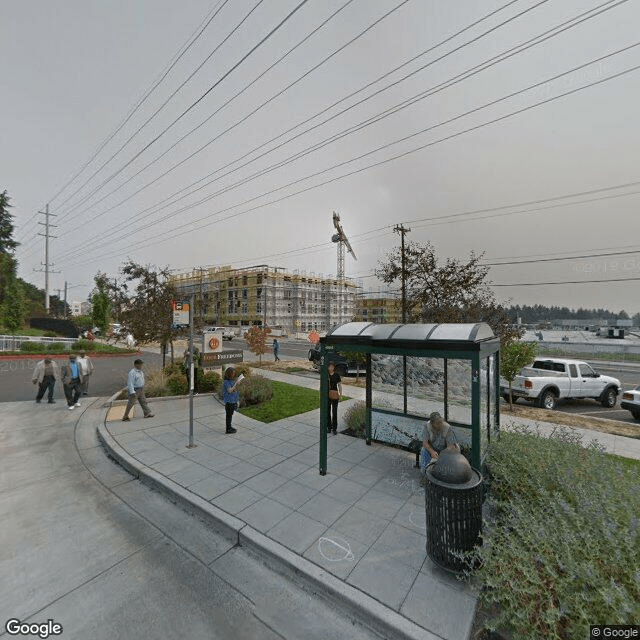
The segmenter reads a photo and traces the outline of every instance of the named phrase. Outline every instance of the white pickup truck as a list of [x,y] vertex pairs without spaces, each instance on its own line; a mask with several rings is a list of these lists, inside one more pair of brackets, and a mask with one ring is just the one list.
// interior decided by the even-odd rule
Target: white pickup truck
[[[555,408],[557,400],[561,398],[572,398],[576,399],[591,398],[598,400],[605,407],[614,407],[621,389],[620,381],[615,378],[599,374],[586,362],[575,360],[555,358],[540,358],[535,360],[531,366],[523,368],[512,382],[512,394],[514,399],[523,398],[534,402],[537,406],[550,410]],[[509,395],[508,381],[501,379],[500,394],[508,401]]]
[[224,327],[210,326],[204,326],[203,329],[203,333],[213,332],[217,332],[222,333],[222,339],[230,341],[234,338],[235,334],[233,330]]

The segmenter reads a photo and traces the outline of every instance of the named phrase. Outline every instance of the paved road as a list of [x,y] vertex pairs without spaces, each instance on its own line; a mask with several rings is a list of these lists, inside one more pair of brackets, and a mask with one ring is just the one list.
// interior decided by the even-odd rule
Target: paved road
[[0,407],[0,615],[0,637],[9,638],[4,625],[12,618],[29,623],[42,623],[50,619],[63,626],[63,638],[85,640],[188,638],[192,640],[299,639],[353,638],[367,640],[378,637],[337,614],[325,602],[305,592],[286,579],[266,569],[262,563],[127,474],[105,456],[97,442],[95,426],[103,411],[86,403],[82,410],[70,414],[62,406],[40,407],[29,401]]
[[[32,384],[31,379],[37,359],[0,359],[0,402],[34,400],[38,388]],[[114,393],[125,386],[128,372],[133,367],[133,361],[137,356],[128,355],[115,357],[96,357],[92,358],[95,368],[89,390],[89,396],[95,396],[110,397]],[[145,366],[161,366],[161,356],[145,352],[141,357],[145,362]],[[61,383],[56,383],[54,396],[58,402],[64,402],[64,395]],[[59,364],[67,359],[57,360]]]

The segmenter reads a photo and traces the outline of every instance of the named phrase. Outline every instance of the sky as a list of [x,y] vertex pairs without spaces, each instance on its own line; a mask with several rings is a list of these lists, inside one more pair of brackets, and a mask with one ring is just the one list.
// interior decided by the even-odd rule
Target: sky
[[212,265],[243,267],[260,264],[328,276],[337,271],[332,213],[337,212],[357,259],[347,254],[344,273],[361,283],[366,294],[387,290],[372,272],[401,241],[393,227],[404,223],[408,242],[431,242],[441,260],[483,254],[493,291],[500,302],[640,311],[640,222],[637,212],[640,201],[640,36],[640,3],[636,0],[535,0],[451,2],[424,0],[86,0],[2,0],[0,27],[0,73],[4,83],[0,108],[0,189],[11,197],[20,277],[44,288],[45,210],[50,212],[51,295],[68,284],[68,300],[85,300],[99,271],[114,277],[127,260],[182,271]]

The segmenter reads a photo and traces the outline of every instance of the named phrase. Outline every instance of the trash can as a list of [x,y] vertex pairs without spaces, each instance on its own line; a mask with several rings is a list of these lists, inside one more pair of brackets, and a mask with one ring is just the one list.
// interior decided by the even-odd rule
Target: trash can
[[445,450],[439,456],[437,460],[429,464],[425,471],[426,481],[425,490],[427,554],[433,562],[445,569],[459,573],[469,567],[469,562],[465,559],[457,557],[456,553],[472,550],[478,540],[482,523],[482,499],[483,493],[481,473],[472,467],[461,453],[451,450]]

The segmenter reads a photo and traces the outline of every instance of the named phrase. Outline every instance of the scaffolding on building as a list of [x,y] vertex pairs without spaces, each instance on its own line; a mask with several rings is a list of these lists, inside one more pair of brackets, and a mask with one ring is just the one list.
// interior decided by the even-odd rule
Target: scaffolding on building
[[196,297],[196,314],[205,322],[222,326],[241,327],[258,326],[281,327],[284,332],[292,333],[311,331],[325,331],[334,325],[353,320],[357,313],[357,300],[358,284],[350,278],[335,278],[301,270],[288,271],[281,267],[275,267],[263,264],[240,268],[225,266],[197,267],[190,271],[173,275],[172,280],[179,293],[194,293]]

